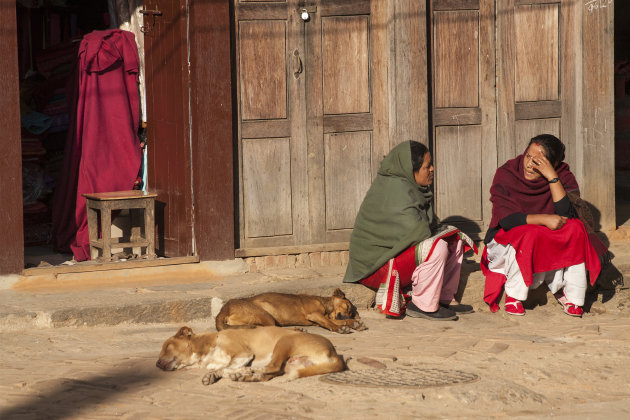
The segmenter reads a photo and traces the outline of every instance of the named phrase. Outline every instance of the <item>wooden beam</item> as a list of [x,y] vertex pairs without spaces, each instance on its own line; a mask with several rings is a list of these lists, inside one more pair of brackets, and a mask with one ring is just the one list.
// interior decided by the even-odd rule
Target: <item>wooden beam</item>
[[19,91],[17,30],[16,23],[16,2],[12,0],[0,0],[0,78],[0,133],[0,181],[0,245],[3,249],[0,253],[0,274],[17,273],[24,268],[24,248],[23,225],[22,179],[20,122],[20,104]]
[[334,243],[290,246],[267,247],[261,248],[251,248],[237,249],[235,252],[235,256],[239,258],[272,255],[296,254],[318,252],[345,251],[349,249],[349,242],[343,242],[341,243]]
[[607,7],[582,8],[582,40],[583,50],[582,59],[583,63],[582,82],[583,166],[582,197],[593,205],[601,215],[597,228],[610,231],[616,228],[615,212],[614,131],[614,76],[613,3],[602,2]]
[[450,126],[473,125],[479,125],[482,121],[482,115],[481,108],[440,108],[434,109],[433,116],[433,121],[435,126]]
[[536,102],[520,102],[515,104],[515,119],[518,120],[539,119],[560,118],[562,117],[562,101],[538,101]]
[[190,39],[191,81],[191,114],[192,118],[191,129],[192,161],[194,201],[194,230],[195,252],[202,260],[232,259],[235,247],[234,162],[233,103],[232,88],[233,78],[231,58],[231,18],[229,1],[202,1],[191,2],[190,17]]
[[147,259],[110,262],[99,262],[95,260],[85,261],[70,265],[59,265],[53,266],[28,268],[23,270],[22,275],[27,276],[38,276],[42,275],[91,272],[98,271],[105,271],[163,266],[184,264],[197,263],[200,261],[198,256],[186,256],[184,257],[161,258],[149,260]]

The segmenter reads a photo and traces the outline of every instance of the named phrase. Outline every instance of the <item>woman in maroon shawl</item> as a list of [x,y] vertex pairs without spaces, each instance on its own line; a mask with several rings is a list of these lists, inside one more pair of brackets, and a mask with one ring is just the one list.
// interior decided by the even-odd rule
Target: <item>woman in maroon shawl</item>
[[505,311],[514,315],[524,315],[525,311],[521,301],[526,300],[529,288],[536,288],[545,282],[563,308],[565,313],[572,316],[581,316],[587,285],[587,270],[593,284],[600,270],[599,259],[589,240],[587,233],[566,193],[579,190],[578,184],[568,165],[563,162],[565,146],[553,135],[544,134],[532,138],[525,153],[507,162],[497,170],[490,190],[493,206],[491,223],[484,240],[486,246],[483,253],[481,266],[486,278],[484,298],[494,312],[499,309],[498,302],[505,287]]

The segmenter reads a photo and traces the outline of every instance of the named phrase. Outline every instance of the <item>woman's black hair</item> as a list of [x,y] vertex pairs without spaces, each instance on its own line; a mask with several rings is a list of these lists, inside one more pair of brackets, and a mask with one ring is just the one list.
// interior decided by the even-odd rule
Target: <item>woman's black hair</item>
[[555,168],[564,160],[565,156],[565,146],[558,138],[553,135],[549,134],[542,134],[532,138],[529,143],[528,148],[533,144],[539,144],[545,151],[545,156]]
[[415,172],[419,170],[422,166],[425,154],[428,152],[428,148],[423,144],[416,141],[410,140],[411,156],[413,171]]

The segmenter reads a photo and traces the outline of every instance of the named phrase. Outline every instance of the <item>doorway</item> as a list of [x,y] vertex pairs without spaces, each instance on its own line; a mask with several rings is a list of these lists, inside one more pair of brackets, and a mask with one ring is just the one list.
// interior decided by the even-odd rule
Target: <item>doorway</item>
[[107,0],[100,0],[87,3],[78,1],[54,2],[16,2],[16,8],[20,94],[22,171],[23,190],[24,268],[61,264],[74,258],[68,250],[55,249],[52,224],[52,198],[61,173],[67,134],[71,118],[68,109],[72,76],[80,41],[83,35],[95,30],[107,29],[110,25]]
[[616,210],[616,226],[630,227],[630,2],[615,2],[614,25],[615,30],[614,37],[615,79],[615,188]]

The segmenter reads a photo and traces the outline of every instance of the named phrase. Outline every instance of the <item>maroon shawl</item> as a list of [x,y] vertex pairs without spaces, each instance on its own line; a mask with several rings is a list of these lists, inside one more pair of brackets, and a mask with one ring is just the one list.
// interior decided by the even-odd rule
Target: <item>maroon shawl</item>
[[[543,176],[534,180],[525,179],[523,171],[523,163],[525,152],[521,155],[508,161],[497,170],[490,190],[491,196],[490,200],[493,204],[490,228],[498,227],[500,219],[514,213],[537,214],[554,214],[555,210],[548,182]],[[574,176],[571,172],[568,164],[562,162],[556,170],[566,192],[579,190],[578,184]]]

